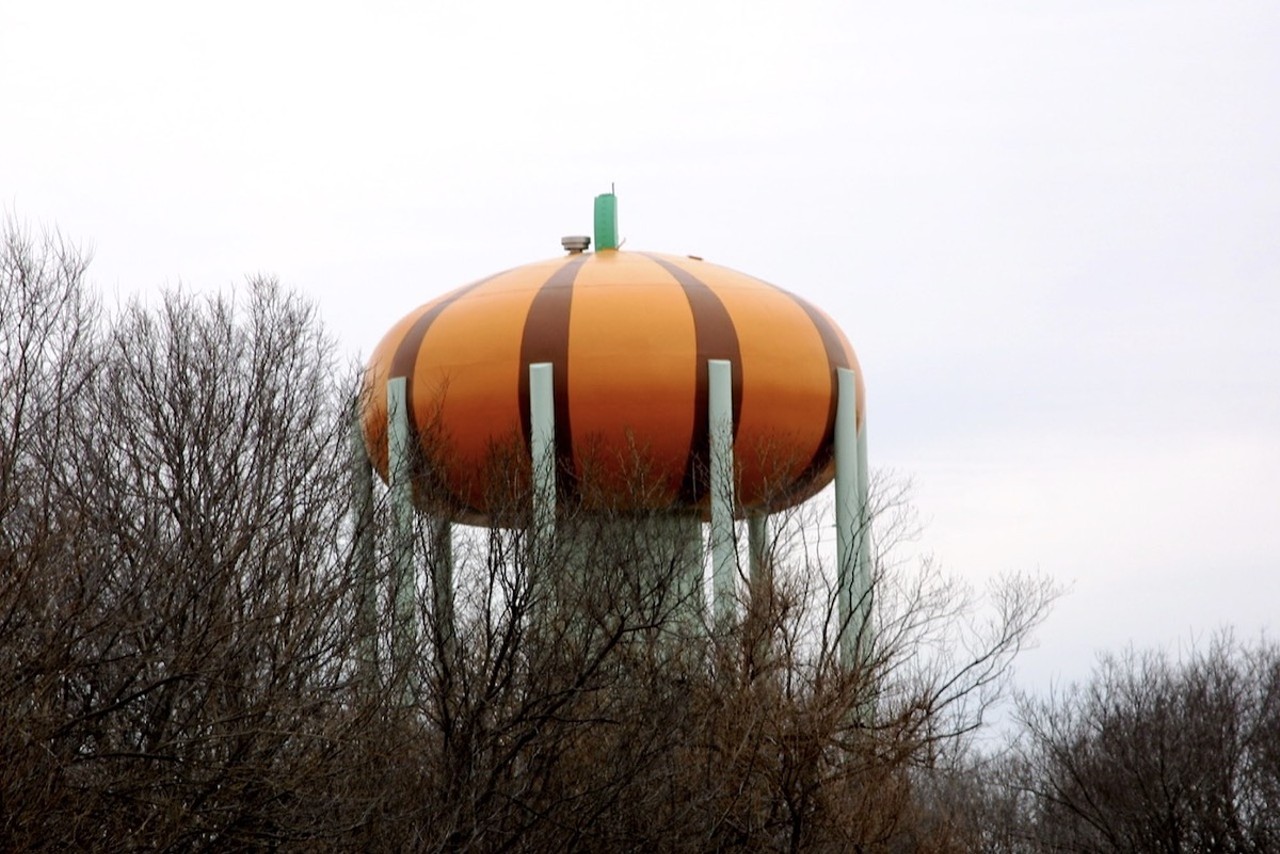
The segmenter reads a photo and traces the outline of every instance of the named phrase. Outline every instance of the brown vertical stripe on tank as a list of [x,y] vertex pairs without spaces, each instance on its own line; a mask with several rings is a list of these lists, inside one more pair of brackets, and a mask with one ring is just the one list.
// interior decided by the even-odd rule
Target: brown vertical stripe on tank
[[798,475],[795,482],[796,490],[802,492],[825,470],[832,460],[834,452],[834,432],[838,399],[838,377],[835,369],[842,367],[850,369],[851,365],[840,335],[825,314],[797,295],[755,277],[749,277],[757,282],[785,294],[799,305],[814,326],[823,344],[830,372],[830,387],[827,420],[821,442],[810,461]]
[[[497,273],[462,287],[437,303],[416,320],[406,333],[398,345],[391,361],[388,378],[404,377],[406,381],[406,413],[408,417],[409,447],[421,450],[421,438],[417,423],[414,401],[414,376],[418,355],[423,341],[430,328],[445,309],[474,290],[503,274]],[[443,482],[435,472],[419,472],[418,475],[428,475],[431,481],[430,489],[439,494],[448,494],[457,511],[478,512],[446,489]]]
[[709,375],[707,361],[711,359],[725,359],[731,362],[733,432],[735,439],[740,421],[743,369],[740,349],[735,326],[725,306],[711,289],[687,270],[658,255],[641,253],[660,266],[674,278],[682,288],[689,303],[695,327],[696,357],[696,373],[694,426],[684,474],[681,481],[680,500],[686,503],[697,503],[706,495],[708,486],[709,446]]
[[406,377],[406,384],[411,386],[419,349],[427,333],[434,322],[445,309],[472,291],[503,274],[497,273],[463,287],[443,299],[417,319],[401,340],[392,359],[388,377],[393,378],[400,376]]
[[559,267],[541,287],[529,307],[524,326],[519,367],[518,390],[521,425],[526,448],[531,440],[529,366],[547,361],[553,365],[553,389],[555,424],[555,440],[559,489],[566,495],[576,494],[576,479],[572,458],[572,435],[570,419],[568,377],[569,339],[569,325],[574,281],[581,266],[591,255],[581,254],[571,257],[563,266]]
[[810,461],[796,478],[796,484],[802,491],[808,488],[809,484],[825,470],[832,460],[834,451],[834,435],[838,397],[838,385],[837,368],[847,368],[851,367],[839,334],[825,315],[805,300],[792,294],[792,299],[802,308],[813,324],[822,341],[829,366],[831,385],[826,425],[821,442]]
[[406,377],[407,403],[410,431],[413,441],[417,441],[417,429],[413,403],[412,393],[417,358],[423,341],[430,328],[443,311],[457,301],[479,287],[503,274],[498,273],[463,287],[439,302],[417,319],[405,334],[397,348],[391,361],[388,378]]

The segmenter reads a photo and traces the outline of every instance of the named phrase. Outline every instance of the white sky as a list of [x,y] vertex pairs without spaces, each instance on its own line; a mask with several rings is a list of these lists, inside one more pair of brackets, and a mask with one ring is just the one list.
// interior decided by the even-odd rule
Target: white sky
[[212,4],[0,0],[0,208],[26,222],[54,226],[95,250],[92,278],[111,296],[153,292],[164,285],[216,290],[266,271],[315,298],[350,354],[366,354],[397,318],[429,297],[506,267],[558,255],[561,234],[590,232],[591,197],[616,181],[627,248],[697,254],[796,291],[829,310],[854,342],[868,376],[873,463],[913,477],[925,530],[919,546],[974,581],[1005,570],[1039,568],[1074,586],[1020,667],[1026,687],[1085,676],[1098,649],[1187,642],[1229,623],[1248,636],[1275,626],[1280,583],[1280,5],[1273,0],[1103,0],[836,2],[233,2]]

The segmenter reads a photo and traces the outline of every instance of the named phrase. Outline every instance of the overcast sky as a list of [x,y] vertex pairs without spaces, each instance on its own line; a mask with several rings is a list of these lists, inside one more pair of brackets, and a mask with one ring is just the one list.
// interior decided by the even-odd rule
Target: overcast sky
[[912,478],[924,533],[916,546],[977,583],[997,572],[1038,568],[1073,586],[1020,666],[1020,683],[1034,689],[1086,675],[1098,649],[1188,643],[1228,624],[1248,637],[1277,628],[1280,582],[1280,9],[1276,0],[1115,0],[792,2],[222,2],[214,4],[0,0],[0,207],[34,226],[53,226],[95,251],[91,277],[112,300],[175,286],[213,292],[267,272],[314,298],[350,356],[366,355],[395,320],[426,299],[497,270],[557,255],[561,235],[591,232],[591,198],[616,183],[626,248],[693,254],[774,282],[823,306],[849,334],[867,374],[872,463]]

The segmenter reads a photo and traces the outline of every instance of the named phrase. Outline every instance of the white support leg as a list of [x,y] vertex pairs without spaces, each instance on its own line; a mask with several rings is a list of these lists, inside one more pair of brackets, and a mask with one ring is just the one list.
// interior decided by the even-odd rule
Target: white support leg
[[735,501],[732,438],[732,364],[725,360],[708,360],[709,388],[709,480],[711,517],[712,583],[715,619],[718,625],[731,620],[735,612],[735,579],[737,564],[733,525]]
[[870,654],[873,637],[872,614],[873,589],[872,568],[872,522],[869,501],[869,473],[867,439],[867,412],[865,398],[859,402],[862,413],[862,423],[857,435],[858,473],[857,482],[858,533],[857,568],[854,577],[854,600],[859,606],[854,620],[859,630],[858,640],[859,654],[865,658]]
[[859,531],[863,514],[859,500],[860,473],[856,417],[857,407],[857,392],[856,377],[852,370],[840,367],[837,371],[837,409],[835,427],[835,500],[837,539],[837,616],[839,623],[838,647],[841,666],[852,669],[857,659],[858,636],[862,627],[855,610],[862,597],[858,589],[858,567]]
[[556,518],[556,465],[553,367],[552,363],[538,363],[529,365],[530,385],[530,422],[533,498],[533,537],[538,549],[545,548],[554,538]]
[[406,398],[406,381],[404,377],[389,379],[387,387],[388,439],[388,481],[390,489],[392,520],[391,543],[394,592],[394,667],[403,677],[408,675],[417,638],[415,615],[416,586],[413,569],[413,517],[408,416]]

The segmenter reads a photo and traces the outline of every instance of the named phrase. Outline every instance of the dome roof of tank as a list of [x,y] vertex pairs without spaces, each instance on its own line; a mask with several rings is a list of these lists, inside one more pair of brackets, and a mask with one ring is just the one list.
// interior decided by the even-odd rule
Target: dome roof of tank
[[385,479],[387,468],[387,379],[405,376],[410,427],[422,455],[415,484],[416,501],[464,522],[502,521],[513,515],[503,503],[527,487],[529,464],[529,365],[553,364],[558,479],[563,496],[590,505],[630,509],[687,508],[706,514],[708,445],[708,359],[724,359],[732,363],[734,438],[738,511],[790,507],[820,490],[831,479],[837,367],[857,368],[856,357],[844,335],[825,313],[793,294],[742,273],[686,256],[612,250],[583,252],[576,249],[568,255],[494,274],[425,303],[399,321],[375,349],[366,372],[362,422],[371,459]]

